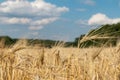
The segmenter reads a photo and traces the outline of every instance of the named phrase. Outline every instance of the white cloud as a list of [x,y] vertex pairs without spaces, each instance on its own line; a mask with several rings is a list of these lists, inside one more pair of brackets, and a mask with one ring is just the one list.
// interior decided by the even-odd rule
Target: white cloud
[[47,18],[39,20],[34,21],[30,24],[35,25],[45,25],[55,21],[59,18],[56,17],[51,17],[53,18]]
[[118,6],[120,7],[120,2],[119,0]]
[[82,19],[80,19],[76,21],[75,20],[75,24],[82,28],[91,26],[89,25],[88,24],[88,20]]
[[2,15],[8,14],[12,14],[13,13],[19,16],[23,15],[21,16],[28,16],[26,15],[33,16],[37,16],[35,17],[40,16],[57,16],[61,14],[63,12],[65,12],[69,10],[68,8],[64,7],[57,7],[57,6],[46,2],[42,0],[36,0],[32,2],[30,2],[26,0],[22,0],[18,1],[7,1],[0,4],[0,12],[5,14]]
[[91,6],[95,5],[95,1],[93,0],[84,0],[84,4],[91,5]]
[[39,30],[43,28],[43,26],[30,26],[29,29],[32,30]]
[[[36,30],[38,30],[44,27],[44,25],[46,25],[57,20],[63,12],[66,12],[70,10],[66,7],[59,7],[53,4],[46,2],[43,0],[36,0],[31,2],[28,0],[7,0],[9,1],[5,1],[1,3],[0,4],[0,25],[1,23],[5,24],[3,23],[8,24],[27,24],[29,27],[30,25],[29,29]],[[35,27],[36,26],[38,27]]]
[[78,8],[77,11],[84,12],[87,10],[84,8]]
[[28,28],[31,30],[39,30],[43,28],[43,26],[53,22],[57,20],[59,18],[54,17],[56,18],[53,17],[51,18],[46,18],[39,20],[33,21],[32,20],[30,24],[32,25]]
[[5,24],[27,24],[31,22],[31,19],[25,18],[18,18],[14,17],[10,18],[6,17],[0,17],[0,23]]
[[38,36],[39,34],[39,32],[33,32],[29,33],[29,35]]
[[85,20],[79,19],[81,20],[79,20],[74,23],[81,25],[88,25],[87,22],[89,21]]
[[100,13],[98,13],[94,15],[88,20],[88,24],[91,25],[97,25],[110,24],[115,24],[119,22],[120,22],[120,18],[112,18],[114,19],[110,18],[104,14]]

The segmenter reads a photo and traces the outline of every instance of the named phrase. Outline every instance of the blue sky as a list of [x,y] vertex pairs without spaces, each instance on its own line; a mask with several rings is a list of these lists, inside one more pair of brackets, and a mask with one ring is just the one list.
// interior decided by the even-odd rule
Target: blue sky
[[108,24],[112,24],[120,22],[120,1],[118,0],[0,0],[0,36],[5,35],[7,35],[13,38],[24,38],[22,37],[33,38],[46,39],[59,40],[72,41],[77,37],[88,32],[90,30],[94,28],[99,25]]

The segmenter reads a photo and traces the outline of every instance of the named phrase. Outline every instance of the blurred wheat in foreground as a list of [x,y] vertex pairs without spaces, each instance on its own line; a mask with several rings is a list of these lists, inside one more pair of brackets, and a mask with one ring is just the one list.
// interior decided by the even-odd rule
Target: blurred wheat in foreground
[[28,46],[26,41],[20,41],[14,45],[9,47],[5,47],[3,43],[2,45],[3,42],[0,43],[0,80],[120,80],[120,46],[107,48],[102,47],[98,48],[88,48],[84,49],[76,48],[67,48],[61,47],[61,45],[53,47],[51,49],[34,46]]

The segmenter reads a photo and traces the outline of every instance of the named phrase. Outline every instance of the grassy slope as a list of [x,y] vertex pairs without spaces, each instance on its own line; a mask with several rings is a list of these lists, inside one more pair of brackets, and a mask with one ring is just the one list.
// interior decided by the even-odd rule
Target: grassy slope
[[84,45],[84,47],[95,46],[99,46],[99,47],[104,45],[105,43],[107,47],[108,46],[115,46],[116,45],[118,40],[120,36],[120,23],[116,24],[109,25],[107,24],[108,25],[104,25],[95,29],[92,30],[86,35],[84,37],[81,41],[80,47],[82,45]]

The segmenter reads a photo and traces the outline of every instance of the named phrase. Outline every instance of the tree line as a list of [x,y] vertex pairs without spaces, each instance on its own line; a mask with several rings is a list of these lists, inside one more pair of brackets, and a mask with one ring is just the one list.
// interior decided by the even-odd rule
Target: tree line
[[[62,42],[64,43],[64,47],[72,47],[70,46],[75,47],[89,47],[94,46],[96,47],[107,46],[105,47],[110,46],[116,46],[118,42],[120,39],[120,23],[116,23],[118,24],[109,24],[103,25],[99,27],[98,27],[95,29],[90,30],[87,34],[80,35],[79,37],[75,38],[76,39],[72,42],[67,42],[57,40],[59,41],[52,40],[48,40],[36,39],[25,39],[27,40],[29,45],[38,45],[43,47],[47,47],[51,48],[52,47],[56,44],[60,42],[62,43]],[[3,43],[7,46],[9,46],[14,44],[20,39],[12,39],[11,37],[7,36],[0,36],[0,40],[2,44]],[[82,43],[82,41],[85,37],[86,41],[85,39]]]

